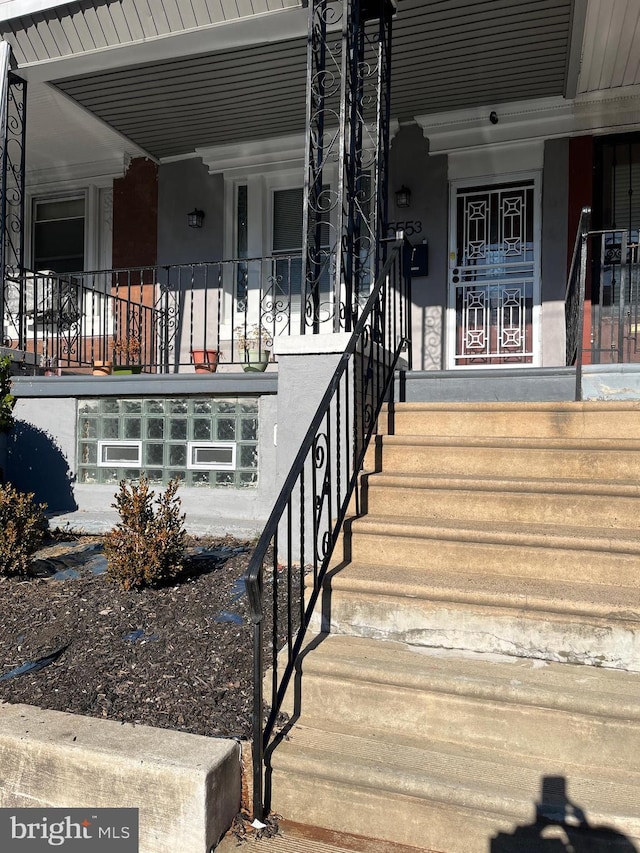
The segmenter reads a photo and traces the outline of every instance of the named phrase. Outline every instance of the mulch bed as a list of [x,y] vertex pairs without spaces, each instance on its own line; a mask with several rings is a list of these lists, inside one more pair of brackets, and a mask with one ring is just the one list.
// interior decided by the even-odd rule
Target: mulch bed
[[[170,587],[123,592],[103,574],[93,574],[88,568],[77,568],[70,579],[55,580],[50,577],[28,579],[0,578],[0,700],[212,736],[249,738],[252,706],[252,628],[241,580],[250,559],[251,543],[226,540],[199,540],[198,544],[217,549],[218,558],[193,560],[186,578]],[[51,541],[42,556],[54,557],[71,548],[81,549],[96,544],[96,538],[83,537],[72,546]],[[35,667],[13,675],[15,668],[40,661]],[[49,655],[55,660],[38,668]]]

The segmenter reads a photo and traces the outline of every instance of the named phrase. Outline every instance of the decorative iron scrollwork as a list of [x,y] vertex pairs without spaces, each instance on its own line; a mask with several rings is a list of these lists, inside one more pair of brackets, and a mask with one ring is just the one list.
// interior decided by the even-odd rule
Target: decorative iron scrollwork
[[[301,331],[318,331],[321,324],[333,321],[334,328],[352,329],[382,264],[387,215],[387,192],[390,101],[391,26],[392,6],[385,0],[370,3],[361,9],[361,0],[312,0],[310,5],[308,51],[306,169],[303,215],[303,277],[305,307],[301,314]],[[337,189],[328,193],[323,177],[327,163],[338,163]],[[331,298],[323,301],[321,294],[327,269],[331,275]],[[343,22],[341,35],[329,34],[328,25]],[[329,266],[321,260],[323,252],[333,259]]]

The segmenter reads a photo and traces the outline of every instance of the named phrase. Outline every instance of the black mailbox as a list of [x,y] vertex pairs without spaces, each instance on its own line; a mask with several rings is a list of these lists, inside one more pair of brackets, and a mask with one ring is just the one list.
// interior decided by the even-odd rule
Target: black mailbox
[[411,257],[411,277],[428,276],[428,245],[426,241],[413,247]]

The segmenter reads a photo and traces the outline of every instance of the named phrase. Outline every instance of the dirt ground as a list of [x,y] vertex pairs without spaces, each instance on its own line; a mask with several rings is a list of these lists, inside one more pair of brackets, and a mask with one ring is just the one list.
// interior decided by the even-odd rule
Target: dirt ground
[[165,588],[123,592],[102,573],[95,573],[101,566],[100,539],[82,536],[74,542],[50,541],[35,565],[41,576],[32,579],[0,578],[0,700],[213,736],[249,737],[251,715],[252,629],[248,617],[248,605],[241,578],[248,564],[252,544],[231,539],[191,542],[207,550],[191,560],[185,579]]

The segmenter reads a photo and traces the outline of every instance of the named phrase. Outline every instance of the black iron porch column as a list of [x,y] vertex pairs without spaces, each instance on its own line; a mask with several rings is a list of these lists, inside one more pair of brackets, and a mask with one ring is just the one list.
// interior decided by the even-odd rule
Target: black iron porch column
[[25,193],[26,106],[27,82],[9,70],[10,48],[5,43],[2,55],[4,60],[2,73],[4,78],[0,83],[0,138],[1,150],[0,189],[0,269],[2,273],[2,282],[0,288],[0,323],[4,323],[5,318],[10,312],[14,324],[19,332],[18,347],[23,348],[24,340],[23,325],[25,313],[24,274],[25,240],[24,231]]
[[319,331],[321,323],[327,323],[327,330],[351,330],[358,314],[360,301],[365,298],[381,266],[386,228],[390,100],[391,37],[395,0],[310,0],[307,64],[306,158],[303,217],[303,267],[304,309],[301,313],[301,333]]

